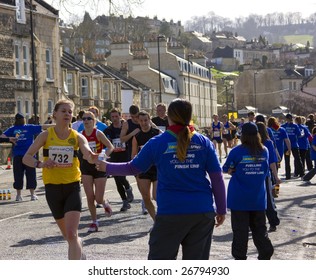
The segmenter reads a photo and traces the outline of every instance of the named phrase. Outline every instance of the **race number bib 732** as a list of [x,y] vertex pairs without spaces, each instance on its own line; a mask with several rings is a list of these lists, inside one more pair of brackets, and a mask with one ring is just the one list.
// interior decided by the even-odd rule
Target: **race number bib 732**
[[71,167],[73,164],[74,150],[73,146],[50,146],[49,149],[49,158],[54,161],[58,164],[58,167]]

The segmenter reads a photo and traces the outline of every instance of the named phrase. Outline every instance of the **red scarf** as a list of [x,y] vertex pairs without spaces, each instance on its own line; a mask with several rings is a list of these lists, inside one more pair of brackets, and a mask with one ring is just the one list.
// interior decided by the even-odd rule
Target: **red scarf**
[[183,126],[185,125],[170,125],[172,126],[168,126],[168,130],[172,131],[173,133],[177,134],[183,129],[186,127],[189,127],[190,132],[193,133],[195,130],[193,125]]
[[277,124],[273,124],[272,127],[274,130],[277,130],[281,127]]

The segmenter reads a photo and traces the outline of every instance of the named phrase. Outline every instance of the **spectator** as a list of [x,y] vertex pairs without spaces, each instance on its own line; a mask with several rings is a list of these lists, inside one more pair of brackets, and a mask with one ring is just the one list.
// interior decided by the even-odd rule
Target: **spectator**
[[44,124],[52,124],[52,117],[50,116],[48,116],[46,122],[45,120]]
[[84,111],[82,110],[80,111],[79,112],[77,116],[76,121],[71,124],[72,128],[78,131],[79,126],[82,124],[83,124],[82,118],[84,113]]
[[13,157],[13,171],[14,181],[13,186],[17,193],[16,197],[16,201],[23,201],[22,195],[23,183],[24,174],[26,177],[26,187],[30,192],[32,201],[39,199],[35,194],[35,190],[37,186],[36,172],[34,167],[30,167],[26,165],[21,161],[26,152],[33,142],[35,136],[39,134],[42,130],[42,128],[46,128],[51,125],[47,124],[41,125],[26,124],[25,118],[22,114],[18,113],[15,116],[15,122],[13,126],[4,131],[4,135],[8,137],[16,137],[16,142],[12,149]]

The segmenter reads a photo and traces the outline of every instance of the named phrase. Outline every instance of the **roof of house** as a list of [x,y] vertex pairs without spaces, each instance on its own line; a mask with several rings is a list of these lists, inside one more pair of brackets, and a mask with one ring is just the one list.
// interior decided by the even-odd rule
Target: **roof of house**
[[76,60],[74,56],[64,51],[63,50],[63,54],[61,58],[61,66],[70,70],[75,70],[88,73],[95,73],[95,70],[89,66]]
[[133,88],[140,88],[144,90],[148,90],[149,89],[148,86],[147,86],[143,84],[139,81],[131,77],[128,77],[122,73],[118,70],[112,67],[107,65],[102,65],[100,64],[94,67],[95,70],[100,72],[111,76],[119,80],[122,80],[123,83]]

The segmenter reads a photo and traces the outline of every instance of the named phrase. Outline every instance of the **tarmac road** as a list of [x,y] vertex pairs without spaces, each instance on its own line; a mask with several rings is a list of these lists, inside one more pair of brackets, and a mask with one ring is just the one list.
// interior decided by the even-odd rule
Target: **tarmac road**
[[[38,186],[37,193],[39,201],[30,201],[29,191],[23,190],[24,202],[15,202],[15,193],[12,187],[13,177],[12,170],[3,170],[4,165],[0,171],[0,189],[11,189],[12,200],[0,200],[0,260],[67,260],[67,244],[62,238],[46,203],[43,184],[41,178],[41,171],[38,172]],[[103,213],[103,208],[97,211],[100,216],[100,230],[96,233],[86,233],[90,222],[89,213],[83,189],[82,188],[83,204],[83,210],[78,234],[84,239],[84,250],[89,260],[147,260],[149,231],[153,224],[149,215],[144,216],[141,212],[140,195],[133,176],[128,179],[133,183],[135,199],[130,210],[126,212],[120,212],[121,202],[113,178],[108,179],[106,190],[106,197],[110,200],[114,213],[112,217],[106,218]],[[281,184],[280,194],[276,202],[281,223],[277,231],[269,234],[275,249],[273,260],[316,260],[316,178],[315,176],[310,186],[304,186],[299,179],[292,179]],[[215,229],[210,257],[211,260],[232,260],[231,253],[231,246],[232,236],[230,224],[230,216],[229,211],[224,225]],[[248,257],[253,260],[258,257],[250,235]],[[279,171],[280,177],[284,179],[284,163]],[[225,174],[225,180],[228,184],[229,176]],[[181,260],[181,251],[177,257]]]

